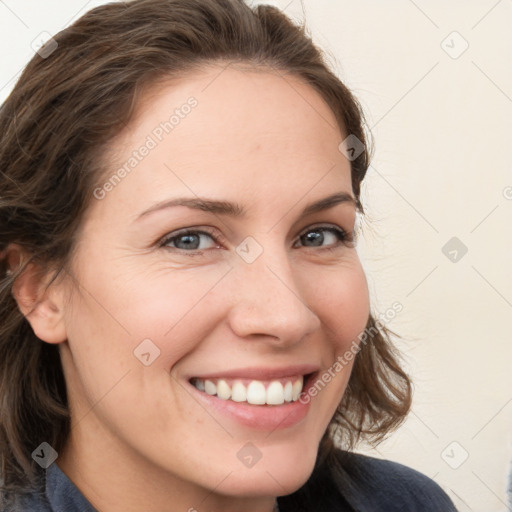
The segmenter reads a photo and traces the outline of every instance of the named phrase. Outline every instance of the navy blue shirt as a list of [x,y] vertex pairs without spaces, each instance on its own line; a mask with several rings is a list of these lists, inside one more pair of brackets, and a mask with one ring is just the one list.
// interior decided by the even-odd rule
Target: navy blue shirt
[[[457,512],[451,500],[438,484],[424,475],[412,469],[397,463],[357,454],[337,450],[339,465],[335,470],[337,478],[332,477],[332,468],[316,468],[309,480],[301,489],[291,495],[278,498],[280,512],[297,512],[314,510],[320,512]],[[78,489],[54,462],[46,471],[46,486],[42,493],[33,493],[12,511],[21,512],[97,512]]]

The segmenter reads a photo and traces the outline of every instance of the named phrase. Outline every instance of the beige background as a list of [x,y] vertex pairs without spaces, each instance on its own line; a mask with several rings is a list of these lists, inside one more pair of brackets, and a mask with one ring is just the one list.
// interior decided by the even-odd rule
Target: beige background
[[[363,191],[368,213],[364,224],[365,237],[360,248],[369,279],[376,314],[383,314],[397,300],[404,308],[388,325],[403,338],[399,343],[415,383],[414,407],[405,425],[372,453],[404,463],[434,478],[450,495],[460,511],[502,512],[506,510],[506,478],[512,453],[512,337],[507,323],[512,315],[512,167],[509,157],[512,129],[512,0],[420,0],[304,0],[270,1],[298,20],[305,15],[313,38],[327,53],[337,72],[361,100],[376,142],[376,154]],[[0,101],[6,97],[21,69],[33,54],[31,43],[43,31],[54,34],[88,9],[107,2],[78,0],[5,0],[0,3]],[[459,247],[441,250],[451,238],[457,236]],[[462,257],[461,243],[468,249]]]

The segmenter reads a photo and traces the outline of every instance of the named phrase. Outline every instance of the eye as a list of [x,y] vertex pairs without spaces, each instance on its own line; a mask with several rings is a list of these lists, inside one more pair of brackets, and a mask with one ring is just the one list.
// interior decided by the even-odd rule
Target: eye
[[[159,247],[174,251],[182,251],[190,256],[202,254],[201,252],[215,247],[219,247],[219,242],[224,243],[223,237],[205,229],[200,230],[184,229],[180,231],[172,233],[161,240],[158,244]],[[303,247],[312,248],[317,247],[323,250],[333,250],[342,245],[348,245],[353,239],[352,235],[340,228],[331,226],[319,226],[314,228],[310,228],[302,233],[298,239]]]
[[[161,241],[160,246],[175,249],[187,251],[200,251],[215,246],[216,240],[213,234],[202,230],[184,230],[182,231],[167,237]],[[210,239],[213,243],[208,244],[207,239]]]
[[310,228],[307,231],[300,235],[299,240],[305,247],[335,248],[342,244],[345,244],[352,241],[352,236],[345,231],[339,228],[330,226],[318,226],[320,227]]

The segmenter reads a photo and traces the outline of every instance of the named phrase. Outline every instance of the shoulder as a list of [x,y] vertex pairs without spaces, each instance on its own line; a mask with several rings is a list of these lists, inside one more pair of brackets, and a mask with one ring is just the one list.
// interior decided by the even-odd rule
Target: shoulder
[[337,457],[350,482],[348,493],[350,499],[356,503],[363,509],[385,511],[389,510],[413,512],[417,511],[456,512],[454,505],[448,496],[435,481],[420,472],[399,463],[358,454],[338,450]]
[[458,512],[448,496],[437,483],[425,475],[413,469],[398,463],[345,451],[332,447],[318,459],[313,472],[307,482],[296,492],[279,498],[278,502],[281,512],[308,512],[315,510],[328,512]]

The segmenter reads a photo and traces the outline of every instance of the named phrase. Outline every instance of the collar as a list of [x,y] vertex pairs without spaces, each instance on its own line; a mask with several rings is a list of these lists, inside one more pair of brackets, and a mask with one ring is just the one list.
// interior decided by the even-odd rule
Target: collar
[[[81,512],[97,512],[79,490],[59,467],[53,462],[46,471],[46,496],[51,508],[52,512],[59,512],[63,510]],[[274,512],[279,512],[279,506],[276,498]]]
[[66,511],[87,512],[97,512],[79,490],[56,464],[52,463],[46,471],[46,496],[51,508],[52,512]]

